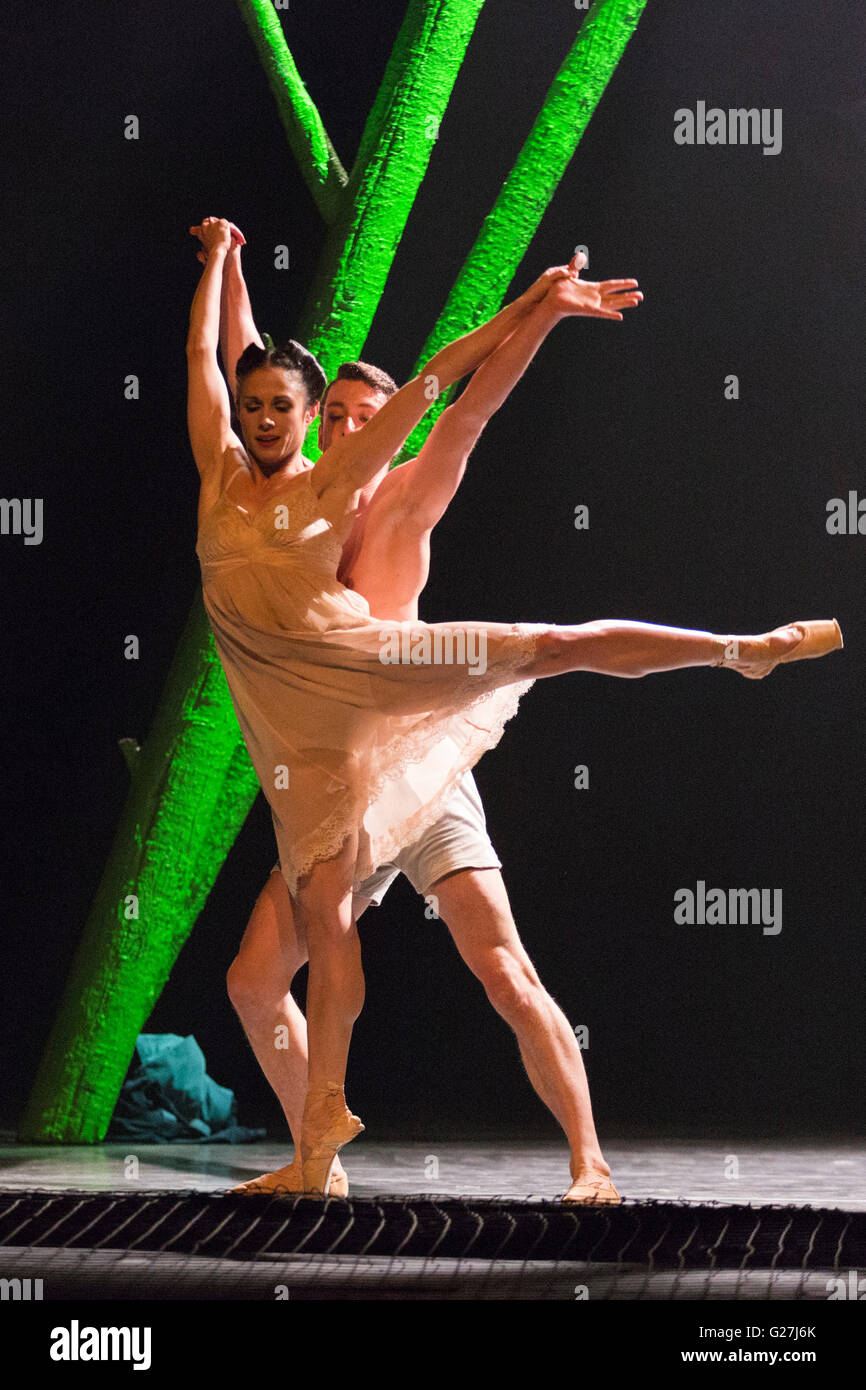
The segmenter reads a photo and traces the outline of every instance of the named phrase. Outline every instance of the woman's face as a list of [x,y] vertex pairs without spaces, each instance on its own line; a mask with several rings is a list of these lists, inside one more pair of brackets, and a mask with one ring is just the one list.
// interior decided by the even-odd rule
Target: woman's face
[[241,428],[247,450],[266,474],[274,472],[302,449],[308,425],[317,414],[318,406],[309,404],[303,381],[299,374],[282,367],[266,366],[251,372],[242,382],[238,403]]

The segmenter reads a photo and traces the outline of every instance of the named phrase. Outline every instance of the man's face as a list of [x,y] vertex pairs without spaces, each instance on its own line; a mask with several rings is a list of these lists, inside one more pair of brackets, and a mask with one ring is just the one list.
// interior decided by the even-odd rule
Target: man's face
[[324,451],[333,442],[357,431],[383,406],[388,398],[384,393],[362,381],[337,378],[331,386],[320,418],[319,435],[320,448]]

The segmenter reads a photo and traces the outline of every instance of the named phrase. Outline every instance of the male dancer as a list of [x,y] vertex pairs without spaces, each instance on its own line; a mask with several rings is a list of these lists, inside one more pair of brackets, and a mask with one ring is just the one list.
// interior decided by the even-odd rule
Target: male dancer
[[[482,984],[492,1004],[514,1031],[524,1065],[534,1088],[564,1129],[570,1146],[571,1183],[564,1201],[619,1203],[596,1133],[582,1055],[566,1018],[542,985],[518,935],[473,776],[467,771],[439,822],[364,882],[352,902],[356,920],[370,904],[377,905],[400,870],[425,898],[432,895],[463,959]],[[489,418],[502,404],[554,324],[566,314],[621,319],[619,309],[641,301],[634,279],[591,284],[578,279],[585,258],[579,253],[568,266],[550,269],[518,300],[499,346],[476,371],[458,400],[442,412],[418,456],[398,468],[381,472],[362,494],[358,519],[343,549],[339,578],[365,597],[376,617],[393,620],[418,619],[417,602],[429,575],[430,535],[459,487],[469,454]],[[306,1022],[290,991],[291,980],[307,959],[306,944],[299,933],[286,883],[276,864],[258,898],[227,978],[229,994],[259,1063],[280,1100],[296,1145],[306,1093]],[[319,421],[320,448],[362,427],[398,388],[387,374],[362,362],[343,364],[323,396]],[[233,402],[236,391],[234,365],[249,342],[264,346],[255,326],[240,263],[241,233],[232,228],[232,247],[224,262],[221,308],[221,351]],[[254,1192],[302,1189],[298,1158],[290,1165],[233,1190]],[[346,1196],[349,1182],[338,1160],[331,1182],[330,1193]],[[276,1029],[288,1039],[288,1048],[275,1048]]]

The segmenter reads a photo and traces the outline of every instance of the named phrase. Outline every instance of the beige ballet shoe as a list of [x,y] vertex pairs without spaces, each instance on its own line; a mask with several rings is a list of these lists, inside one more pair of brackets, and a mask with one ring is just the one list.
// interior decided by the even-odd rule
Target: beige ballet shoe
[[621,1204],[622,1198],[609,1177],[591,1176],[578,1176],[561,1200],[565,1203],[616,1205]]
[[793,661],[824,656],[834,650],[843,648],[844,644],[838,621],[834,620],[815,620],[787,625],[799,628],[805,633],[800,642],[787,653],[779,658],[780,664]]
[[[778,628],[758,639],[751,639],[750,647],[755,640],[765,643],[776,634],[787,629],[799,629],[802,634],[800,640],[780,656],[772,657],[768,653],[764,659],[747,659],[738,655],[729,657],[725,654],[711,665],[719,667],[727,667],[750,679],[761,679],[772,672],[777,665],[801,660],[821,657],[844,646],[842,635],[837,620],[823,620],[801,621]],[[730,637],[727,643],[738,650],[738,638]]]
[[[258,1177],[230,1189],[229,1193],[242,1194],[265,1194],[276,1195],[303,1192],[302,1167],[299,1156],[292,1163],[272,1172],[263,1174]],[[348,1177],[338,1160],[335,1169],[331,1175],[329,1186],[329,1195],[344,1198],[349,1196],[349,1186]]]
[[330,1181],[336,1165],[338,1151],[365,1129],[363,1123],[347,1109],[342,1085],[330,1083],[308,1091],[303,1117],[300,1148],[302,1171],[302,1190],[306,1193],[324,1195],[326,1191],[330,1193]]

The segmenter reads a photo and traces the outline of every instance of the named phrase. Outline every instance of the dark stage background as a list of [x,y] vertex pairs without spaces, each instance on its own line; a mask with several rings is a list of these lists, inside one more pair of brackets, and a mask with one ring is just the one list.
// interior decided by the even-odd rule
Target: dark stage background
[[[750,683],[729,672],[694,670],[629,681],[580,674],[538,685],[476,774],[522,936],[543,980],[591,1042],[585,1054],[600,1135],[858,1131],[863,1125],[863,537],[826,534],[826,502],[866,486],[863,464],[864,14],[858,3],[651,0],[509,295],[587,243],[591,278],[637,276],[646,300],[620,324],[572,320],[559,326],[474,452],[462,490],[437,532],[422,617],[571,622],[614,616],[734,632],[762,631],[795,618],[839,617],[847,650]],[[290,335],[323,231],[291,158],[264,74],[234,3],[40,5],[6,14],[6,332],[3,495],[44,497],[43,544],[3,535],[4,822],[4,1118],[11,1125],[24,1102],[127,791],[118,738],[146,734],[199,577],[194,550],[197,478],[186,435],[184,339],[199,268],[186,227],[210,213],[235,219],[249,239],[244,263],[259,327]],[[558,1133],[523,1074],[513,1038],[405,880],[361,924],[369,996],[350,1057],[349,1100],[378,1137]],[[581,19],[568,0],[487,0],[363,356],[405,379]],[[282,1122],[226,996],[225,975],[275,848],[261,796],[146,1028],[196,1035],[214,1078],[238,1091],[242,1122]],[[283,20],[296,60],[345,165],[350,164],[405,6],[377,0],[295,0]],[[783,151],[773,158],[755,147],[680,147],[673,142],[674,110],[697,104],[783,108]],[[711,886],[783,888],[783,929],[674,925],[674,892],[702,880]],[[292,271],[273,270],[272,246],[290,243]],[[123,400],[123,377],[140,375],[141,401]],[[141,660],[123,660],[123,636],[140,635]],[[590,506],[590,530],[573,529],[575,504]],[[739,374],[740,401],[723,399],[726,374]],[[122,138],[128,112],[142,121],[137,143]],[[577,763],[589,765],[590,789],[573,788]]]

